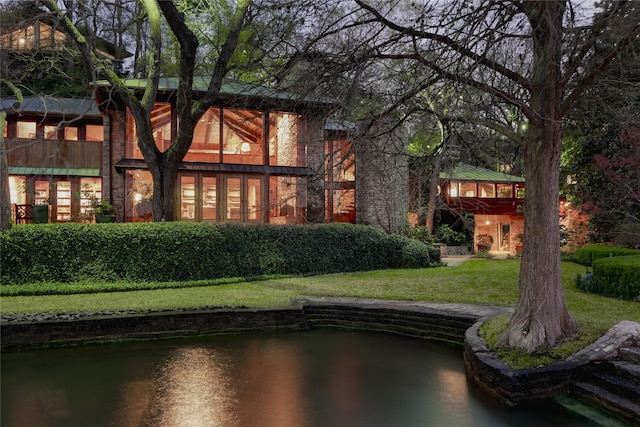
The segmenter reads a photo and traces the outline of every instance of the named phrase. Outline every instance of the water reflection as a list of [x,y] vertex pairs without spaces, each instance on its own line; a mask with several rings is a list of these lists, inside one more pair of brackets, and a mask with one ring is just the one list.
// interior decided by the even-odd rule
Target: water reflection
[[575,420],[542,411],[500,407],[471,394],[465,378],[459,349],[388,335],[322,331],[259,336],[234,336],[112,345],[3,354],[2,358],[1,425],[5,427],[146,426],[173,427],[245,426],[276,427],[326,426],[338,427],[413,426],[538,426],[583,425]]
[[198,347],[188,347],[175,350],[169,355],[164,363],[159,367],[157,376],[153,379],[153,387],[150,400],[143,417],[144,425],[163,427],[221,426],[231,426],[238,425],[235,421],[235,404],[234,389],[228,368],[230,364],[227,357],[218,350]]

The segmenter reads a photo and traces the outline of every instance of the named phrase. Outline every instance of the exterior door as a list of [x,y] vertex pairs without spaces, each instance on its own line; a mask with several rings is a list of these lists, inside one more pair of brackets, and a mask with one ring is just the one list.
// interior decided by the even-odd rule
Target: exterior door
[[262,178],[239,175],[240,176],[225,176],[223,179],[223,186],[222,191],[224,195],[224,221],[235,222],[263,222],[263,217],[262,212],[263,182]]
[[177,217],[182,221],[238,222],[263,222],[263,198],[264,178],[245,175],[214,175],[203,173],[185,173],[179,175],[178,202],[179,211]]
[[178,218],[182,221],[216,221],[218,217],[217,212],[218,201],[217,185],[217,177],[200,173],[194,174],[183,174],[179,175],[179,204],[178,202],[179,209]]

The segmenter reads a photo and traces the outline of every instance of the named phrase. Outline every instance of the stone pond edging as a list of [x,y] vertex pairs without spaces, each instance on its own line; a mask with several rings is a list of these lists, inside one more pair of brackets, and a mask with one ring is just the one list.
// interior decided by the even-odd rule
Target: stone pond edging
[[271,309],[220,307],[208,307],[193,309],[154,311],[117,311],[62,313],[42,313],[27,315],[3,315],[0,320],[1,352],[61,346],[80,345],[113,341],[139,339],[157,339],[187,336],[257,332],[302,331],[317,327],[330,327],[394,333],[412,337],[448,342],[462,347],[467,376],[473,384],[504,403],[511,405],[528,400],[568,394],[573,383],[579,381],[584,370],[588,370],[592,363],[616,357],[620,348],[627,346],[640,346],[640,324],[626,321],[615,326],[598,341],[564,361],[540,367],[512,369],[494,356],[478,334],[483,322],[498,315],[511,312],[511,308],[463,304],[340,298],[300,297],[290,307]]

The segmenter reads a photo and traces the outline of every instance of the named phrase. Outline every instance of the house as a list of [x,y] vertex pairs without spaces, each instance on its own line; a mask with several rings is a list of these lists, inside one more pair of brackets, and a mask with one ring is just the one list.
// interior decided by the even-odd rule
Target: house
[[521,237],[524,232],[524,212],[525,182],[524,178],[510,175],[462,163],[457,163],[452,170],[440,173],[440,194],[443,205],[455,215],[462,216],[473,213],[474,223],[474,252],[482,250],[503,251],[513,254],[519,253],[522,247]]
[[15,222],[28,222],[31,218],[29,206],[49,204],[49,222],[82,221],[90,216],[91,197],[103,198],[101,173],[104,144],[104,132],[103,117],[92,99],[80,98],[25,97],[19,109],[14,109],[15,98],[0,98],[0,108],[8,113],[4,134],[9,176],[10,196],[13,206]]
[[[272,223],[364,222],[384,228],[389,224],[376,223],[374,215],[379,213],[379,207],[363,203],[359,206],[358,192],[388,201],[398,187],[357,177],[352,124],[325,120],[332,106],[328,100],[302,97],[259,86],[228,80],[223,85],[218,104],[207,111],[196,126],[192,146],[182,162],[177,178],[174,203],[176,220],[187,221]],[[19,206],[50,203],[49,220],[53,222],[92,221],[90,206],[92,199],[105,199],[114,204],[118,222],[151,221],[152,178],[138,146],[133,118],[123,103],[112,97],[107,85],[99,87],[97,100],[28,97],[17,110],[10,107],[16,100],[9,98],[0,100],[2,108],[8,112],[5,138],[8,154],[11,193],[15,222],[31,222],[17,214]],[[177,119],[175,100],[177,79],[161,79],[158,100],[151,115],[157,147],[165,151],[175,134]],[[193,82],[196,96],[207,87],[207,79],[200,77]],[[132,91],[142,90],[145,82],[133,79],[126,82]],[[371,151],[374,144],[361,138],[358,143]],[[382,159],[379,163],[390,164]]]

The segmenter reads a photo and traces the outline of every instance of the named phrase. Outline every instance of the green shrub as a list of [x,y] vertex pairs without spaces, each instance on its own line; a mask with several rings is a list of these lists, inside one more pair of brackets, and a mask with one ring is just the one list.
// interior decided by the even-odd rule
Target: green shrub
[[640,301],[640,255],[629,255],[627,256],[621,256],[596,259],[593,263],[593,272],[590,272],[576,278],[576,283],[579,288],[585,291],[597,294],[630,300],[635,300]]
[[439,226],[434,235],[434,239],[436,242],[443,243],[448,246],[464,246],[469,243],[467,237],[464,233],[453,230],[450,226],[444,224]]
[[577,249],[575,254],[576,262],[582,265],[591,266],[595,260],[603,258],[639,254],[638,250],[634,249],[603,245],[592,245]]
[[164,223],[114,224],[49,224],[16,226],[0,234],[0,264],[2,268],[0,285],[44,282],[68,283],[89,280],[112,282],[120,280],[139,281],[181,281],[215,279],[225,277],[253,277],[266,275],[319,274],[394,268],[421,268],[437,264],[440,259],[438,250],[403,236],[386,234],[372,227],[351,224],[293,225],[277,225],[221,224],[170,222]]

